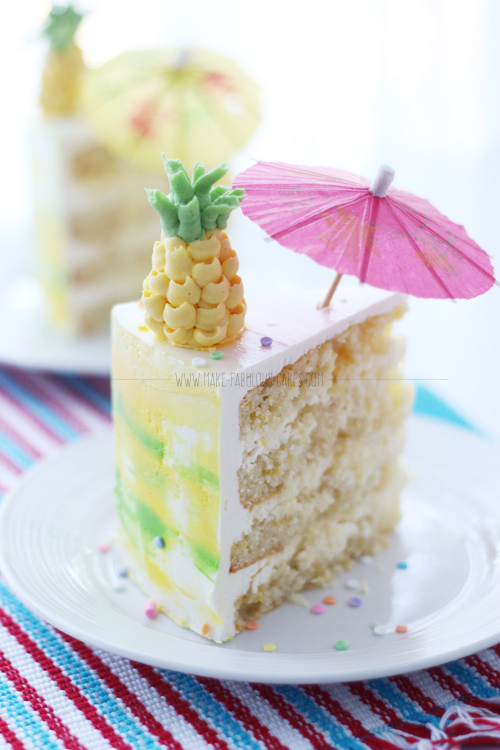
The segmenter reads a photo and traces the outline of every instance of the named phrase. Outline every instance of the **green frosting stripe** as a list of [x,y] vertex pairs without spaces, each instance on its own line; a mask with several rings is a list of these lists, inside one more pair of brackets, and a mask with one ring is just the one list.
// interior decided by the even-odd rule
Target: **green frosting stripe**
[[186,540],[188,544],[194,562],[197,569],[210,580],[213,581],[216,574],[219,568],[220,556],[214,553],[193,540]]
[[115,415],[120,417],[125,423],[129,429],[140,442],[149,450],[153,453],[158,461],[162,460],[165,450],[164,443],[149,432],[142,429],[130,415],[118,390],[115,384],[113,390],[113,408]]
[[238,207],[244,196],[244,190],[221,186],[213,187],[215,183],[225,175],[228,169],[227,164],[222,164],[206,173],[203,163],[197,162],[194,167],[192,181],[181,161],[168,159],[162,154],[171,190],[168,198],[159,190],[146,189],[149,202],[159,215],[164,235],[172,237],[179,236],[187,243],[202,239],[207,230],[226,228],[230,212]]
[[197,569],[209,580],[213,580],[218,570],[220,560],[219,555],[199,542],[185,537],[179,534],[178,530],[168,526],[157,513],[126,489],[119,475],[117,481],[116,493],[118,498],[118,510],[120,518],[128,536],[133,540],[138,525],[147,542],[159,536],[164,539],[166,551],[171,548],[172,544],[180,543],[187,546]]

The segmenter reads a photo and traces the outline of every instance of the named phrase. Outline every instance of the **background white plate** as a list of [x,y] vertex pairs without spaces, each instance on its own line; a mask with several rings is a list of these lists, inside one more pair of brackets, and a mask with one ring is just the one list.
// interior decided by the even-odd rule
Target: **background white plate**
[[0,363],[43,370],[49,370],[87,375],[109,375],[111,352],[109,331],[82,337],[73,338],[62,334],[53,329],[47,319],[44,294],[40,284],[34,279],[26,277],[12,282],[1,290],[0,299]]
[[[403,519],[390,547],[370,565],[360,563],[340,577],[335,587],[305,594],[310,604],[319,603],[327,592],[337,595],[338,603],[318,617],[304,607],[289,603],[261,619],[259,630],[240,633],[234,640],[220,647],[177,626],[164,616],[148,622],[142,614],[145,597],[130,581],[118,578],[119,550],[101,553],[97,547],[113,537],[116,526],[113,491],[114,471],[111,431],[83,440],[37,467],[3,504],[0,516],[0,569],[15,593],[37,614],[60,629],[88,643],[152,665],[219,678],[288,683],[319,683],[379,677],[429,667],[473,652],[500,641],[500,500],[497,447],[461,430],[434,421],[416,418],[411,420],[406,461],[413,476],[403,496]],[[369,591],[363,594],[345,588],[347,580],[366,579]],[[377,637],[368,625],[373,622],[386,623],[391,633]],[[349,651],[337,652],[333,647],[338,638],[349,641]],[[359,595],[364,604],[355,610],[347,605],[349,597]],[[277,644],[275,653],[264,653],[261,646],[268,641]],[[408,634],[394,633],[396,624],[407,624]],[[402,559],[409,565],[405,571],[395,567]]]

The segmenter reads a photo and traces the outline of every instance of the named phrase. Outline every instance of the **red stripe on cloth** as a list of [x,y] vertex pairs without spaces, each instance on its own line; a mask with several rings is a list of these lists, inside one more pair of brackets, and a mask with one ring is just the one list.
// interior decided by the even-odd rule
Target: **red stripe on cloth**
[[82,405],[89,411],[95,414],[100,418],[109,423],[111,420],[111,416],[105,409],[100,407],[91,400],[82,394],[77,389],[72,386],[71,380],[65,380],[59,379],[56,384],[57,388],[63,390],[68,396]]
[[[343,708],[341,704],[319,686],[302,686],[303,690],[314,699],[317,704],[321,706],[338,721],[344,725],[349,730],[353,737],[361,740],[374,750],[379,750],[381,741],[388,750],[401,750],[397,746],[385,740],[373,736],[365,727],[362,722],[355,718],[350,712]],[[374,710],[373,705],[370,704],[371,711]],[[350,689],[353,686],[349,685]]]
[[271,686],[265,684],[251,683],[250,686],[254,691],[259,693],[280,715],[284,719],[306,739],[311,743],[315,750],[324,750],[327,746],[324,735],[316,730],[317,729],[292,707],[284,697],[274,691]]
[[458,683],[455,679],[445,672],[444,668],[438,667],[428,668],[427,673],[456,699],[461,701],[471,706],[479,708],[484,708],[490,711],[495,712],[500,711],[500,707],[493,704],[476,696],[468,690],[462,683]]
[[0,385],[0,392],[5,399],[13,406],[16,408],[43,432],[43,433],[60,446],[66,442],[64,438],[60,436],[47,425],[35,414],[25,407],[23,403],[19,401]]
[[47,405],[64,421],[77,432],[84,434],[88,432],[89,428],[85,425],[47,391],[39,385],[44,382],[47,376],[38,374],[37,379],[20,370],[17,370],[13,376],[19,384],[20,384],[36,398]]
[[425,727],[412,723],[406,721],[399,716],[389,703],[383,700],[372,690],[367,687],[365,683],[360,682],[356,683],[350,683],[348,687],[352,693],[358,696],[374,713],[378,714],[383,721],[396,729],[401,730],[417,738],[429,738],[431,732]]
[[12,473],[19,477],[22,473],[23,475],[23,470],[16,464],[6,455],[4,453],[0,453],[0,463]]
[[0,734],[11,746],[13,750],[26,750],[26,748],[22,741],[18,738],[1,716],[0,717]]
[[444,709],[433,701],[432,698],[424,694],[422,690],[413,683],[411,679],[404,675],[399,675],[394,677],[389,678],[398,688],[401,691],[406,693],[411,700],[418,704],[421,709],[434,716],[440,717],[444,714]]
[[225,740],[219,737],[215,729],[211,728],[207,723],[171,685],[163,679],[161,675],[150,666],[135,662],[131,662],[134,667],[141,676],[148,681],[151,686],[165,699],[167,703],[173,707],[177,713],[193,726],[193,727],[207,743],[212,745],[217,750],[231,750]]
[[30,704],[33,710],[37,712],[42,720],[47,726],[64,744],[70,750],[85,750],[85,748],[63,723],[61,719],[55,714],[51,706],[47,704],[45,700],[28,682],[8,660],[0,650],[0,669],[10,681],[21,695],[24,701]]
[[500,686],[500,671],[496,670],[492,665],[484,661],[476,654],[475,654],[465,658],[465,661],[479,673],[483,677],[487,679],[492,687],[498,689]]
[[32,445],[9,424],[0,419],[0,429],[14,442],[25,451],[32,459],[41,458],[42,455],[39,450]]
[[55,683],[66,695],[101,734],[108,740],[111,745],[119,750],[131,750],[131,746],[120,737],[107,722],[104,718],[54,662],[43,652],[8,614],[0,608],[0,622],[6,629],[47,673]]
[[134,715],[163,745],[174,750],[183,750],[181,745],[166,728],[159,723],[138,699],[112,671],[91,649],[81,642],[68,635],[58,631],[59,634],[74,650],[95,672],[104,683],[122,700],[125,705]]
[[256,739],[264,743],[265,747],[271,750],[288,750],[282,744],[277,737],[271,734],[267,727],[261,723],[258,719],[242,702],[238,697],[233,694],[218,681],[210,678],[200,677],[196,677],[197,681],[201,684],[221,703],[227,708],[244,727],[248,731],[252,733]]

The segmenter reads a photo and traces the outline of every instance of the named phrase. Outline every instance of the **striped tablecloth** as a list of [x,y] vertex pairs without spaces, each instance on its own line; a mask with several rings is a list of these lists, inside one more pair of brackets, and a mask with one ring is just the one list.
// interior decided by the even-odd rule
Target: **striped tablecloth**
[[[172,748],[187,750],[243,748],[253,749],[349,748],[356,749],[457,747],[459,742],[490,741],[500,743],[500,645],[444,666],[397,677],[340,685],[306,686],[274,686],[207,679],[152,668],[89,647],[41,622],[12,595],[0,578],[0,748],[62,748],[95,750],[102,748]],[[0,493],[6,493],[35,461],[57,450],[60,446],[110,422],[109,383],[106,379],[32,373],[12,368],[0,368]],[[416,403],[417,410],[460,423],[466,430],[471,426],[427,391],[420,388]]]

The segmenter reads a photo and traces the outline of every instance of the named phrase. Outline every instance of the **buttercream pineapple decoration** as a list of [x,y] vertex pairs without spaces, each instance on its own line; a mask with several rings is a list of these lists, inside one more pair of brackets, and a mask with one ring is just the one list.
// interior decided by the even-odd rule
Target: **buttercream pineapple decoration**
[[40,103],[45,114],[51,116],[67,116],[74,112],[79,92],[80,78],[85,69],[80,48],[74,43],[74,37],[83,16],[75,11],[72,6],[60,6],[54,5],[47,17],[44,29],[44,35],[50,40],[50,47],[46,59],[42,80],[42,89],[40,97]]
[[228,167],[224,163],[206,173],[203,164],[196,162],[191,179],[180,161],[163,157],[172,193],[168,197],[158,190],[147,190],[149,202],[159,215],[162,229],[161,240],[154,244],[152,260],[152,270],[144,282],[142,301],[146,312],[146,325],[158,336],[178,346],[197,349],[226,344],[235,339],[243,328],[246,309],[242,281],[237,274],[239,266],[238,259],[224,230],[231,211],[238,207],[244,195],[244,190],[214,185],[226,174]]

